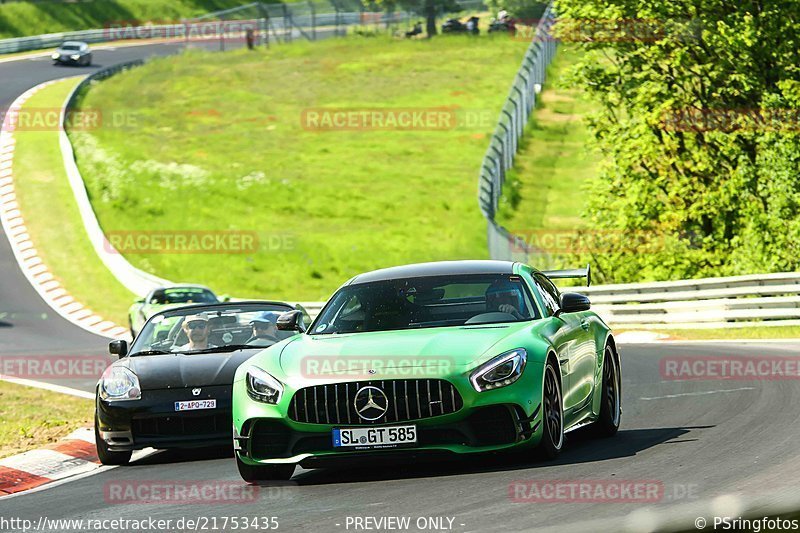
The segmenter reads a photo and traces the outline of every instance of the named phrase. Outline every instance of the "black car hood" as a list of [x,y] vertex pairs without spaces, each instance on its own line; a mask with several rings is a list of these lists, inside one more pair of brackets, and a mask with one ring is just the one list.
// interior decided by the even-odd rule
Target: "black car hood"
[[138,376],[142,390],[154,390],[232,384],[236,368],[264,348],[257,348],[224,353],[196,354],[175,354],[140,356],[128,357],[117,363],[127,367]]

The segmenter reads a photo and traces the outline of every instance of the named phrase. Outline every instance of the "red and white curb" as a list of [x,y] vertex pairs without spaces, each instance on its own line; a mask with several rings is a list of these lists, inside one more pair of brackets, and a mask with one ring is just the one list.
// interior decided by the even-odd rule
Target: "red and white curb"
[[0,129],[0,222],[9,241],[15,258],[24,275],[46,303],[58,314],[74,324],[90,332],[110,338],[123,338],[128,335],[127,329],[101,317],[73,298],[42,261],[30,237],[17,201],[14,185],[13,162],[16,141],[13,132],[13,125],[21,107],[29,98],[42,89],[60,80],[55,80],[41,84],[26,91],[11,104]]
[[33,450],[9,457],[0,460],[0,497],[25,491],[59,480],[93,471],[100,467],[94,440],[94,432],[92,428],[81,428],[57,443],[42,449]]

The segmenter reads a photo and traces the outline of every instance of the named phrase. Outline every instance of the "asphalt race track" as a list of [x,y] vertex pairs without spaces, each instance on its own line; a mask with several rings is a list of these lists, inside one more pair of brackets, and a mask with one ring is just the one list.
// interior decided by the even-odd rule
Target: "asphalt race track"
[[[594,519],[622,516],[646,507],[664,509],[693,501],[705,501],[725,493],[800,492],[796,480],[800,459],[796,428],[800,422],[800,384],[795,380],[753,381],[703,380],[681,381],[663,379],[660,369],[661,360],[668,357],[745,356],[795,357],[800,346],[788,343],[683,343],[623,345],[623,427],[614,439],[596,440],[583,429],[569,434],[566,448],[557,462],[543,463],[522,458],[478,457],[446,462],[403,464],[375,463],[325,470],[297,470],[292,481],[282,486],[260,487],[253,502],[175,505],[161,502],[116,503],[108,498],[108,482],[163,483],[173,481],[229,482],[242,486],[229,449],[157,453],[118,468],[102,468],[94,474],[0,500],[0,518],[26,518],[38,522],[39,517],[97,519],[170,519],[206,517],[277,517],[280,530],[353,531],[347,517],[410,517],[413,532],[420,517],[445,517],[445,527],[420,530],[503,531],[565,526]],[[0,312],[13,313],[0,320],[0,355],[104,354],[106,340],[78,329],[56,315],[40,299],[17,268],[5,238],[0,238]],[[557,503],[513,502],[508,488],[513,481],[592,480],[598,483],[647,481],[663,487],[656,501],[624,503],[614,501],[577,502],[560,499]],[[0,105],[5,106],[27,89],[46,80],[74,75],[85,69],[52,67],[48,58],[0,63]],[[96,67],[154,54],[174,53],[177,45],[154,45],[95,51]],[[92,392],[94,382],[60,383]]]
[[[0,240],[0,355],[29,357],[40,356],[66,356],[106,354],[107,340],[77,327],[62,318],[41,300],[17,266],[7,239],[3,236]],[[99,45],[93,48],[93,66],[87,67],[53,66],[49,57],[39,57],[8,62],[0,62],[0,111],[4,111],[17,97],[30,88],[46,81],[89,73],[102,67],[155,55],[166,55],[176,53],[183,48],[184,44],[154,44],[145,46],[117,47]],[[96,380],[59,380],[53,382],[59,385],[93,391]]]

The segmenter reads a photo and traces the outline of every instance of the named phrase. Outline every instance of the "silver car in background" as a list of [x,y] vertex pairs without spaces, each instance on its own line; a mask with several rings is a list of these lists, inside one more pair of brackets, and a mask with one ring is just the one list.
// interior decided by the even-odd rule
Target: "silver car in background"
[[67,41],[54,51],[51,57],[56,65],[61,64],[68,64],[84,66],[89,66],[92,62],[92,53],[87,43],[76,41]]

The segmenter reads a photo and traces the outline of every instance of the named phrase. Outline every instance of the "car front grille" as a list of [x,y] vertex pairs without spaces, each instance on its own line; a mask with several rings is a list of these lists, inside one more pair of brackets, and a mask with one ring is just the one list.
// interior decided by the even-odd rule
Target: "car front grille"
[[[431,379],[412,379],[408,380],[388,380],[327,384],[304,388],[297,391],[291,401],[289,408],[289,416],[292,420],[305,423],[367,425],[390,423],[422,419],[454,413],[462,408],[463,401],[459,393],[453,385],[445,380]],[[363,419],[356,411],[355,396],[363,387],[374,387],[380,389],[388,400],[385,414],[374,420]]]
[[184,414],[133,419],[131,429],[134,437],[158,437],[204,435],[213,435],[231,431],[232,421],[230,413],[218,413],[211,415],[200,415],[188,416]]

